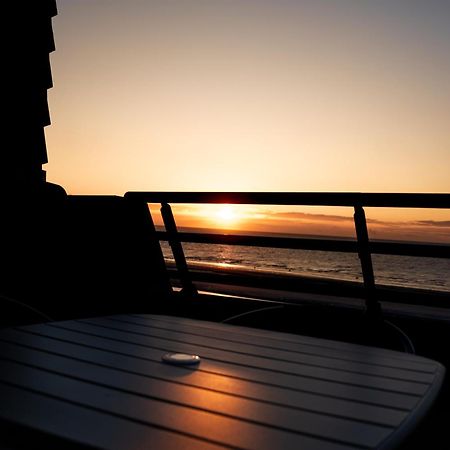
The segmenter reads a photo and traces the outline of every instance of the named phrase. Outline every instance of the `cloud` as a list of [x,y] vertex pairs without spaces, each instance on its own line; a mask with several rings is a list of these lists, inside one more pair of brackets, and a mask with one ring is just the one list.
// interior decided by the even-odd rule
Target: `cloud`
[[322,221],[330,221],[334,222],[338,221],[349,222],[353,222],[353,217],[333,215],[319,214],[297,212],[291,211],[293,212],[266,212],[266,216],[278,219],[299,220]]
[[[307,213],[295,211],[290,212],[266,212],[267,217],[271,217],[277,219],[300,220],[310,221],[314,222],[318,221],[323,222],[342,222],[354,224],[353,216],[347,216],[333,215],[323,214]],[[375,219],[367,218],[367,224],[376,224],[390,226],[399,223],[397,222],[391,222],[383,221]]]
[[443,221],[425,220],[421,220],[414,223],[421,226],[426,226],[442,228],[450,228],[450,221]]
[[[314,222],[318,221],[323,222],[342,222],[353,223],[354,220],[352,216],[345,216],[296,212],[292,211],[290,212],[266,212],[266,216],[277,219],[281,219],[309,221]],[[450,220],[444,220],[440,221],[432,220],[398,221],[389,221],[367,218],[367,223],[369,224],[390,227],[427,227],[446,228],[450,228]]]

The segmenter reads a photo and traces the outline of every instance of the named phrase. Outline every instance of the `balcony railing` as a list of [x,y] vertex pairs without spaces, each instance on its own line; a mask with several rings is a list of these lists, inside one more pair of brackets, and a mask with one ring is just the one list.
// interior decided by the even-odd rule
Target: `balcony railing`
[[[355,252],[359,256],[365,291],[366,308],[369,314],[378,315],[380,310],[377,298],[375,280],[371,255],[377,254],[445,258],[450,258],[450,246],[439,244],[388,242],[371,242],[368,235],[367,224],[364,207],[411,208],[423,208],[450,209],[450,194],[412,193],[295,193],[249,192],[129,192],[124,196],[131,201],[140,201],[148,203],[160,203],[162,216],[166,231],[158,233],[160,240],[168,240],[172,250],[183,289],[188,293],[195,294],[196,290],[191,278],[181,242],[236,245],[294,249],[321,250],[339,252]],[[182,204],[236,204],[259,205],[334,206],[350,207],[354,209],[354,222],[357,240],[351,241],[344,239],[295,238],[264,236],[260,236],[179,232],[170,205],[175,203]]]

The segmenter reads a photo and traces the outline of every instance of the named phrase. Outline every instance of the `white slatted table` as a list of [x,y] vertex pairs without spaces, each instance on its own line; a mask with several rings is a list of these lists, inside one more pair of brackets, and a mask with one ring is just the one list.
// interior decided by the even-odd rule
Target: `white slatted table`
[[[0,420],[4,423],[48,433],[73,443],[110,449],[216,449],[220,448],[330,450],[392,448],[413,429],[419,419],[425,415],[440,389],[445,370],[439,363],[418,356],[333,341],[173,317],[145,315],[122,315],[28,326],[0,331]],[[198,367],[178,367],[161,363],[161,356],[169,351],[199,354],[203,360]]]

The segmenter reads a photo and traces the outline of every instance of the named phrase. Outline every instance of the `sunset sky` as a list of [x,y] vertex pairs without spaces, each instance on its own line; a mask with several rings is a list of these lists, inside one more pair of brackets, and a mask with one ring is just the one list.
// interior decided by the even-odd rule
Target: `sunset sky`
[[[72,194],[122,194],[128,190],[175,191],[334,191],[397,192],[450,192],[450,1],[443,0],[97,0],[58,0],[59,14],[52,20],[57,50],[51,55],[54,88],[48,92],[52,123],[46,130],[49,160],[46,167],[48,180],[61,184]],[[414,232],[423,230],[437,240],[450,241],[450,213],[446,211],[427,211],[418,216],[416,211],[373,212],[373,231],[398,222]],[[268,208],[255,212],[265,222],[282,218],[279,214],[292,214],[283,218],[285,224],[310,220],[323,228],[331,222],[321,214],[335,215],[334,227],[344,223],[352,211],[321,210],[279,211]],[[243,227],[252,209],[230,218],[216,216],[216,225]]]

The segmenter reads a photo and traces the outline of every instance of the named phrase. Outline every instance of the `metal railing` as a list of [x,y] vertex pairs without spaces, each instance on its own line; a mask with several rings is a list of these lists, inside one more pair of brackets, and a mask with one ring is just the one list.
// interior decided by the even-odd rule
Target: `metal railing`
[[[161,214],[167,232],[158,232],[159,240],[167,240],[170,244],[183,288],[188,293],[195,294],[196,290],[191,279],[181,242],[220,244],[296,249],[319,250],[358,253],[362,272],[367,312],[375,316],[379,315],[380,309],[376,294],[375,280],[371,255],[378,254],[446,258],[450,258],[450,246],[437,244],[390,242],[371,242],[369,239],[364,207],[411,208],[429,208],[450,209],[450,194],[414,193],[289,193],[257,192],[126,192],[125,197],[130,200],[161,204]],[[225,235],[205,233],[187,233],[178,231],[170,203],[199,204],[232,204],[265,205],[328,206],[353,207],[356,240],[310,238],[237,235]]]

